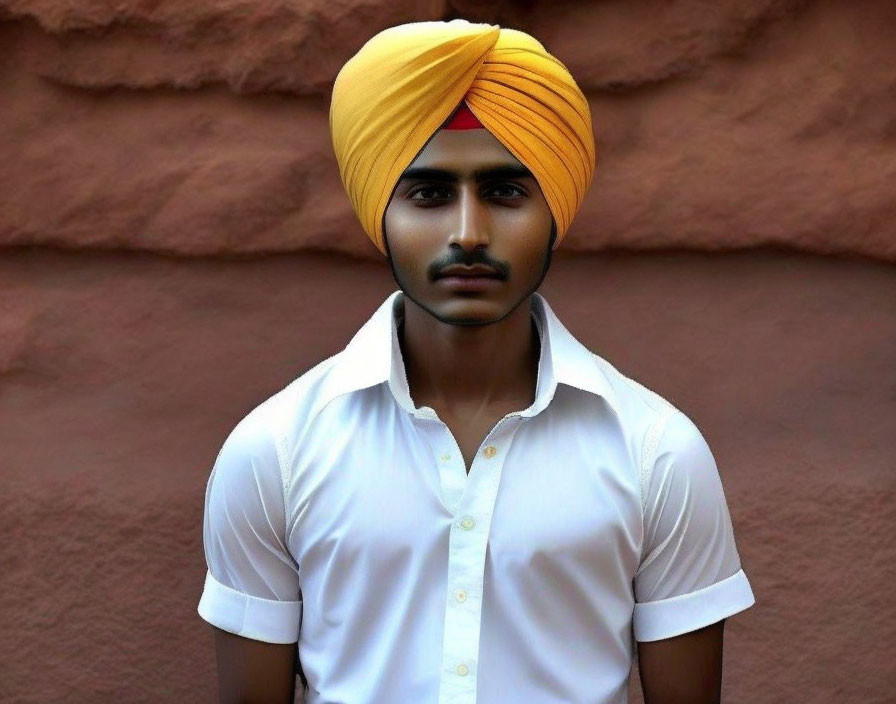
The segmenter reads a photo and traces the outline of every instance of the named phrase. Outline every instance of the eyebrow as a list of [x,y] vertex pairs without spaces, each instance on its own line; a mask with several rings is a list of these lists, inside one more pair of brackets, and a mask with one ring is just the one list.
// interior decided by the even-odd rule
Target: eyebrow
[[[501,179],[535,178],[530,170],[521,165],[504,165],[493,167],[486,167],[475,170],[472,175],[476,181],[483,181]],[[455,183],[460,180],[457,172],[448,170],[428,167],[410,167],[401,174],[400,181],[417,180],[424,180],[451,183]]]

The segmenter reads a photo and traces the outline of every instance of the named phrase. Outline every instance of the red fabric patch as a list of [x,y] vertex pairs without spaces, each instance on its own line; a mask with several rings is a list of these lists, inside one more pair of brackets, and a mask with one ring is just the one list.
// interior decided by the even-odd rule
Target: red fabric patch
[[442,129],[451,130],[462,130],[484,128],[484,126],[470,110],[464,101],[451,119]]

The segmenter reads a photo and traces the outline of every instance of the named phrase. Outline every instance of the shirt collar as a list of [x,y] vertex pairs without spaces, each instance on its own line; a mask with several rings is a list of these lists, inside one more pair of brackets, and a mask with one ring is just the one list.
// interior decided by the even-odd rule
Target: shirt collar
[[[390,295],[353,337],[340,356],[337,377],[338,394],[355,391],[386,382],[397,403],[409,413],[420,416],[427,415],[426,409],[417,408],[410,396],[406,373],[397,334],[398,320],[403,316],[404,296],[398,289]],[[601,396],[617,411],[617,397],[596,355],[579,342],[565,327],[556,316],[545,298],[536,292],[532,297],[531,313],[539,333],[541,345],[535,401],[529,408],[519,412],[523,416],[534,416],[546,407],[554,395],[558,382]]]

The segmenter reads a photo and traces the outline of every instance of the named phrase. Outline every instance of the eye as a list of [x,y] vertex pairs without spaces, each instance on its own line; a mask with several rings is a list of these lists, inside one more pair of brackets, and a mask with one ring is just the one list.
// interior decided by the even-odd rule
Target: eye
[[514,199],[520,197],[524,197],[528,194],[521,187],[510,183],[500,184],[492,188],[491,191],[497,198],[506,199]]
[[446,198],[433,197],[433,194],[438,194],[440,193],[450,199],[450,192],[445,187],[439,186],[428,186],[430,185],[417,188],[409,192],[408,199],[427,202],[445,199]]

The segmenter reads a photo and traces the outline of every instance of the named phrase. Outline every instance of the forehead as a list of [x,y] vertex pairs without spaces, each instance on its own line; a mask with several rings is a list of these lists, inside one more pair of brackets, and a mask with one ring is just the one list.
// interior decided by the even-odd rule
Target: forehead
[[429,167],[460,171],[473,170],[480,166],[511,165],[522,165],[500,141],[486,129],[438,130],[408,167]]

